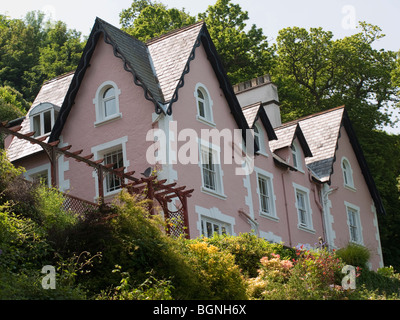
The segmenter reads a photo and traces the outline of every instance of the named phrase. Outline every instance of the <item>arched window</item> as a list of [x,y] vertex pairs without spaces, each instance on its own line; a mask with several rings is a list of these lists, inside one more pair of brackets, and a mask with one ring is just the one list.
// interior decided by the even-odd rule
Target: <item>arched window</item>
[[106,89],[103,95],[103,102],[102,100],[104,110],[104,114],[106,118],[111,116],[115,114],[116,112],[116,102],[115,91],[114,87],[110,87]]
[[354,184],[353,175],[352,169],[349,161],[345,158],[343,158],[342,161],[342,168],[344,183],[345,186],[352,188],[354,188]]
[[208,91],[204,85],[200,84],[199,83],[196,87],[194,95],[195,95],[197,107],[197,119],[207,124],[214,126],[212,108],[212,101],[208,92]]
[[258,153],[260,154],[267,155],[266,152],[264,137],[264,136],[263,132],[261,128],[258,124],[254,124],[253,131],[254,129],[254,138],[255,142],[259,148]]
[[293,166],[297,169],[302,170],[301,154],[300,149],[297,143],[294,141],[291,146],[292,155],[293,161]]
[[119,111],[119,97],[120,91],[115,83],[111,81],[106,81],[97,89],[96,96],[93,101],[95,105],[96,113],[96,120],[95,125],[99,125],[122,117],[121,113]]

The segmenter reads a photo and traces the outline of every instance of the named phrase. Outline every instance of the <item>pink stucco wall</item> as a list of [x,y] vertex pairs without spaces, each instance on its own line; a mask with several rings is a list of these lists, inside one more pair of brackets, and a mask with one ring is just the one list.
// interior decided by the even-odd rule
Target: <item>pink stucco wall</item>
[[[351,146],[346,130],[342,126],[336,156],[336,161],[334,162],[331,188],[339,187],[329,197],[333,205],[331,210],[334,217],[333,229],[334,229],[336,236],[334,243],[338,248],[346,246],[350,239],[350,235],[347,220],[347,215],[345,202],[349,203],[359,208],[361,228],[362,228],[363,245],[368,248],[371,254],[370,261],[373,269],[381,267],[382,260],[379,236],[379,231],[377,227],[377,219],[373,202],[369,191],[364,179],[355,154]],[[354,189],[348,188],[344,186],[344,180],[341,165],[343,156],[349,161],[353,172]]]
[[[114,56],[112,47],[104,42],[101,36],[93,55],[90,66],[87,70],[75,100],[74,104],[62,133],[62,141],[73,146],[70,151],[84,149],[82,155],[91,154],[91,148],[127,136],[126,155],[129,165],[125,171],[135,170],[138,174],[148,167],[144,157],[145,151],[151,143],[146,143],[146,134],[152,124],[151,115],[154,111],[154,105],[144,98],[143,89],[134,84],[132,74],[124,70],[122,60]],[[100,85],[107,81],[113,81],[121,92],[119,96],[119,110],[123,117],[113,121],[96,127],[94,124],[96,120],[95,106],[93,100]],[[91,201],[95,198],[95,179],[91,170],[81,163],[69,159],[69,170],[65,172],[65,180],[69,179],[71,186],[70,193]]]

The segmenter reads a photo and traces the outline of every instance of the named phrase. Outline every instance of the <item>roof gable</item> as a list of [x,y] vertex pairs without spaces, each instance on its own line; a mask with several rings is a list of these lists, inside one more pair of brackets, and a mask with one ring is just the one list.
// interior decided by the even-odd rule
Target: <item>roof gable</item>
[[291,123],[289,124],[285,124],[280,127],[274,129],[278,140],[270,141],[270,147],[272,152],[287,147],[291,147],[296,136],[298,140],[303,151],[305,157],[312,157],[313,155],[310,149],[306,139],[300,126],[298,123]]
[[262,123],[267,133],[269,141],[270,140],[277,140],[277,137],[263,106],[261,102],[257,102],[257,103],[242,108],[242,111],[247,122],[249,127],[253,128],[257,120],[261,120]]

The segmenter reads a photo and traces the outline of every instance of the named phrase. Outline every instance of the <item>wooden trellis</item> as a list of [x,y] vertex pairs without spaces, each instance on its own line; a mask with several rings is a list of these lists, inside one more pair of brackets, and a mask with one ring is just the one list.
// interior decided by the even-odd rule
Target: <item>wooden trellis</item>
[[[8,122],[0,122],[0,133],[10,134],[19,139],[22,139],[41,146],[48,156],[51,166],[51,183],[53,187],[57,187],[57,160],[60,155],[73,159],[78,162],[82,162],[93,168],[97,172],[99,201],[100,207],[105,206],[104,199],[104,190],[103,183],[105,174],[112,174],[117,176],[123,181],[128,179],[129,183],[122,183],[131,194],[143,194],[152,201],[149,209],[152,214],[155,214],[155,201],[158,202],[163,210],[165,218],[170,223],[169,233],[175,235],[185,234],[189,238],[189,228],[187,198],[190,197],[194,190],[185,190],[186,186],[176,187],[177,183],[173,183],[167,184],[167,180],[158,180],[154,176],[137,178],[134,175],[135,171],[125,172],[125,167],[114,169],[115,164],[102,164],[105,159],[91,160],[95,155],[92,153],[82,156],[84,149],[70,151],[73,146],[58,147],[59,140],[49,143],[45,142],[48,136],[34,138],[35,132],[31,132],[24,134],[19,132],[23,126],[16,126],[11,128],[7,127]],[[171,210],[168,204],[175,200],[179,200],[180,204],[176,210]]]

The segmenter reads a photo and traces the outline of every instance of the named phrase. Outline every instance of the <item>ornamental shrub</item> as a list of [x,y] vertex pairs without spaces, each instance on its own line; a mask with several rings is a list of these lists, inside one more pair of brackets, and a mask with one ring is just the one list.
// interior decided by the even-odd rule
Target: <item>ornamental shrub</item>
[[367,268],[367,264],[370,258],[370,251],[365,247],[361,245],[353,243],[349,243],[347,246],[336,251],[337,256],[341,258],[346,264],[359,267],[365,269]]
[[239,267],[241,271],[245,276],[252,277],[256,277],[258,273],[258,269],[260,265],[260,258],[267,256],[271,256],[272,253],[279,254],[284,259],[291,259],[295,257],[295,250],[291,248],[285,247],[281,244],[275,243],[271,243],[262,238],[250,233],[243,233],[238,236],[224,235],[219,235],[215,233],[212,238],[205,238],[204,241],[230,253],[235,256],[235,262]]
[[185,241],[184,250],[184,254],[187,262],[195,273],[199,283],[198,289],[199,294],[198,299],[211,299],[234,300],[247,299],[244,279],[241,274],[239,267],[235,263],[235,257],[230,253],[220,249],[215,246],[208,243],[202,239],[197,239],[190,241]]

